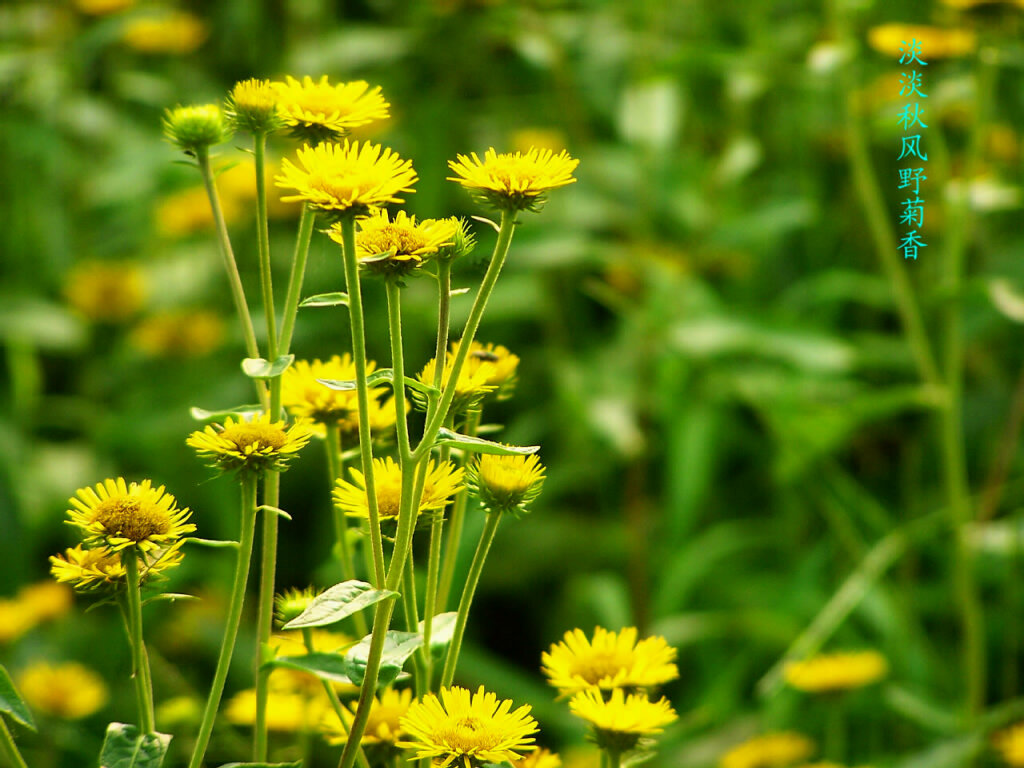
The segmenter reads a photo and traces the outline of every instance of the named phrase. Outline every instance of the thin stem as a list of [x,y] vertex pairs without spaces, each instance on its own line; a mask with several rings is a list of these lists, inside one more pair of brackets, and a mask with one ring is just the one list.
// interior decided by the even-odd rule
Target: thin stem
[[435,388],[441,389],[444,368],[446,363],[450,318],[451,292],[451,262],[447,260],[438,262],[438,324],[435,349],[435,364],[433,384]]
[[460,601],[453,635],[446,659],[440,683],[441,688],[450,687],[453,681],[468,616],[477,585],[487,556],[501,518],[501,512],[489,512],[465,583]]
[[393,387],[397,437],[400,465],[404,471],[412,458],[406,416],[404,357],[402,341],[401,312],[401,290],[395,279],[387,279],[386,290],[393,377]]
[[28,768],[27,764],[20,753],[2,715],[0,715],[0,744],[15,768]]
[[497,239],[491,260],[475,299],[460,340],[458,350],[438,405],[424,429],[422,440],[414,452],[414,456],[417,460],[429,453],[454,398],[460,373],[469,353],[488,301],[496,283],[506,259],[515,227],[515,211],[503,210]]
[[607,762],[608,768],[620,768],[621,760],[621,753],[610,749],[607,752],[608,760]]
[[308,255],[315,219],[315,212],[308,204],[303,204],[286,295],[285,307],[282,322],[279,347],[281,356],[289,353],[294,329]]
[[[369,529],[374,566],[372,576],[373,585],[379,588],[386,580],[383,550],[373,465],[373,456],[369,414],[369,395],[366,381],[367,371],[364,318],[363,314],[359,268],[355,247],[355,228],[354,217],[348,215],[340,221],[342,236],[342,252],[344,262],[353,351],[353,358],[356,374],[360,453],[368,504]],[[405,415],[403,411],[398,420],[404,420]],[[352,765],[350,760],[346,768]]]
[[[444,559],[438,588],[437,605],[440,611],[444,611],[447,606],[456,568],[467,506],[469,497],[467,489],[463,487],[456,496],[448,526],[448,532],[444,549]],[[481,416],[480,410],[473,410],[468,414],[464,431],[468,436],[475,436],[478,428]],[[465,455],[462,461],[463,466],[468,459]]]
[[141,607],[141,596],[137,549],[133,546],[122,551],[121,559],[126,571],[126,600],[133,669],[132,674],[139,709],[140,729],[146,734],[155,732],[155,720],[153,700],[148,665],[148,659],[145,653]]
[[[415,584],[415,577],[412,557],[409,556],[403,569],[402,590],[403,611],[408,632],[415,633],[419,632],[419,623]],[[415,654],[413,660],[414,685],[417,699],[421,697],[427,692],[426,669],[421,655]]]
[[[237,314],[241,325],[248,357],[254,358],[260,357],[256,336],[240,276],[227,229],[210,165],[208,150],[202,149],[197,152],[196,158],[209,200],[217,234],[219,246]],[[255,380],[261,403],[265,408],[268,398],[267,390],[262,381]]]
[[[321,680],[322,686],[341,725],[346,728],[350,728],[351,716],[341,703],[337,693],[331,684],[325,680]],[[312,630],[308,628],[303,628],[302,631],[303,640],[307,653],[314,653],[314,648],[312,636]],[[362,768],[369,768],[368,761],[361,747],[357,754],[357,760]]]
[[[337,553],[345,580],[354,580],[356,575],[353,555],[348,537],[348,525],[344,511],[332,504],[332,510],[335,530]],[[337,422],[327,423],[325,441],[331,490],[335,487],[335,483],[341,476],[343,465],[340,427]],[[357,611],[352,617],[358,637],[365,636],[368,630],[365,617],[361,611]]]
[[438,511],[431,523],[429,542],[428,569],[425,593],[423,642],[422,654],[424,669],[425,687],[427,691],[431,690],[433,673],[433,655],[431,651],[432,629],[433,620],[437,610],[436,604],[439,569],[441,558],[441,545],[443,522],[443,512]]
[[268,357],[272,362],[277,356],[277,337],[276,318],[271,269],[265,177],[265,159],[266,133],[255,133],[254,138],[254,157],[256,190],[257,224],[257,240],[261,289],[263,305],[267,328]]
[[[266,647],[269,642],[272,630],[278,542],[278,515],[271,511],[264,511],[263,520],[257,624],[257,651],[255,655],[254,678],[256,682],[256,711],[253,748],[254,761],[266,761],[268,744],[267,710],[269,695],[269,670],[263,670],[263,664],[266,660]],[[279,504],[280,473],[269,471],[264,476],[263,501],[265,506],[277,508]],[[279,377],[271,380],[271,408],[280,411],[281,382]]]
[[240,534],[232,589],[229,604],[224,636],[222,640],[210,693],[205,707],[188,768],[199,768],[206,752],[223,692],[240,624],[253,547],[256,507],[256,477],[251,473],[244,472],[241,476],[241,490],[242,494]]

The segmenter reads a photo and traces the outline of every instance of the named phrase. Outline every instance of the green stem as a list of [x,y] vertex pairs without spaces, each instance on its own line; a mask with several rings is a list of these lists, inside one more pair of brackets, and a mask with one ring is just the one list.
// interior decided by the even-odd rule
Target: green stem
[[210,693],[205,707],[188,768],[199,768],[206,752],[223,692],[240,624],[254,541],[256,506],[256,476],[251,473],[244,472],[241,476],[241,488],[242,494],[240,534],[232,589],[229,604],[225,630],[222,640]]
[[404,358],[401,321],[401,290],[395,279],[387,279],[386,290],[393,377],[393,387],[397,437],[400,465],[404,472],[413,457],[410,446],[406,413]]
[[[444,611],[447,606],[456,568],[467,506],[469,497],[467,489],[463,488],[459,492],[455,499],[449,523],[447,536],[444,549],[444,558],[438,590],[437,605],[440,611]],[[465,434],[475,437],[481,416],[480,410],[473,410],[468,414],[465,429]],[[465,455],[462,460],[463,466],[469,459]]]
[[[348,523],[344,512],[332,504],[337,553],[345,580],[356,580],[354,559],[348,536]],[[325,439],[331,490],[343,472],[343,464],[340,426],[336,422],[326,424],[326,435]],[[352,615],[358,637],[364,636],[368,630],[365,617],[361,611]]]
[[829,697],[826,703],[826,728],[824,753],[826,758],[843,766],[846,755],[845,703],[841,695]]
[[621,752],[610,750],[607,750],[608,762],[607,761],[608,768],[620,768],[621,758]]
[[267,328],[268,358],[273,362],[277,356],[277,335],[275,305],[272,282],[265,177],[265,159],[266,133],[255,133],[254,138],[254,161],[256,178],[257,240],[261,289],[263,305]]
[[286,295],[285,306],[280,336],[280,354],[285,355],[289,353],[294,329],[308,255],[315,219],[315,212],[308,204],[303,204]]
[[438,324],[435,349],[435,365],[433,385],[437,390],[441,388],[444,368],[446,363],[450,320],[451,290],[451,272],[452,266],[450,261],[445,260],[438,263],[438,283],[439,287],[438,302]]
[[[241,325],[248,357],[255,358],[260,357],[256,336],[237,265],[210,165],[208,149],[197,151],[196,158],[209,200],[217,234],[219,246],[237,314]],[[266,406],[268,397],[266,386],[260,380],[255,380],[261,404]]]
[[425,595],[424,620],[422,657],[424,669],[425,689],[430,692],[432,686],[433,668],[433,655],[431,651],[432,629],[433,620],[437,611],[436,602],[440,562],[443,521],[442,511],[438,511],[431,523],[429,542],[428,569]]
[[[406,631],[418,634],[419,628],[413,559],[410,555],[403,569],[402,590],[403,611],[406,625]],[[422,657],[416,653],[413,657],[414,686],[417,698],[423,697],[427,690],[426,669]]]
[[155,732],[155,721],[153,700],[148,661],[145,651],[141,605],[141,594],[137,551],[132,545],[121,552],[121,559],[126,571],[126,598],[133,669],[132,674],[139,708],[140,728],[146,734]]
[[[341,703],[337,693],[329,682],[325,680],[321,680],[322,686],[326,694],[339,721],[344,728],[350,728],[351,719],[350,715]],[[303,640],[307,653],[314,653],[314,648],[311,629],[307,628],[302,629]],[[369,768],[368,762],[363,750],[360,748],[357,755],[357,760],[362,768]]]
[[[253,749],[254,761],[265,761],[267,757],[268,741],[268,731],[266,718],[269,694],[269,670],[264,670],[263,665],[267,658],[266,648],[272,632],[278,539],[278,515],[271,511],[263,511],[263,522],[257,624],[257,652],[255,656],[254,678],[256,682],[256,712]],[[280,473],[268,471],[264,477],[264,505],[275,508],[279,506]],[[278,410],[280,410],[280,377],[271,380],[271,392],[272,410],[276,399]]]
[[441,688],[450,687],[453,681],[468,616],[476,588],[491,545],[494,539],[501,516],[501,512],[489,512],[469,570],[460,601],[453,635],[446,659],[440,683]]
[[507,256],[515,227],[515,211],[503,210],[497,239],[491,260],[475,299],[465,326],[454,362],[439,403],[424,429],[423,437],[414,454],[414,458],[418,460],[429,453],[454,398],[460,373],[469,353],[488,301],[496,283]]
[[28,767],[18,749],[2,715],[0,715],[0,743],[3,747],[14,768],[28,768]]
[[[383,550],[373,465],[372,440],[369,415],[369,395],[366,381],[367,369],[364,322],[359,271],[355,245],[355,224],[353,216],[347,216],[341,220],[342,248],[347,289],[354,364],[356,372],[357,398],[359,417],[358,429],[359,433],[361,463],[367,495],[370,537],[373,560],[372,582],[377,589],[386,582]],[[399,422],[406,418],[403,411],[399,416]],[[346,768],[352,765],[350,760]]]

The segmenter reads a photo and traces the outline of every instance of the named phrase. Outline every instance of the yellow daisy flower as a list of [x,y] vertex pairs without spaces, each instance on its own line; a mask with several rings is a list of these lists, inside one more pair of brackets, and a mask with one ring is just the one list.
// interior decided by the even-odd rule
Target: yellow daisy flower
[[661,733],[665,726],[675,721],[677,716],[667,699],[662,698],[655,702],[650,701],[645,694],[627,694],[621,689],[614,689],[607,701],[600,689],[589,689],[576,693],[569,703],[570,712],[586,721],[593,727],[596,742],[601,748],[618,753],[633,749],[641,737]]
[[70,662],[54,665],[44,662],[37,662],[23,670],[18,677],[18,687],[23,697],[32,709],[49,716],[67,720],[75,720],[87,717],[101,709],[107,702],[108,692],[103,680],[93,671],[78,663]]
[[67,586],[48,580],[21,587],[18,592],[17,599],[34,617],[36,622],[40,622],[58,618],[64,615],[70,610],[73,600],[73,593]]
[[32,611],[22,601],[13,599],[0,599],[0,644],[11,643],[17,640],[36,625],[36,618]]
[[564,150],[557,155],[549,149],[530,148],[526,153],[519,152],[498,154],[493,148],[488,148],[482,161],[474,152],[470,156],[458,155],[456,161],[449,161],[449,167],[457,175],[448,179],[458,182],[485,202],[497,208],[513,210],[538,210],[544,201],[546,193],[550,190],[576,182],[572,174],[579,161],[573,158]]
[[222,343],[225,331],[223,318],[214,311],[202,309],[164,311],[142,319],[132,332],[131,340],[134,345],[147,355],[154,357],[177,357],[186,358],[206,356],[216,350]]
[[207,26],[202,20],[192,14],[181,11],[177,11],[139,17],[128,20],[122,28],[121,36],[124,43],[129,47],[139,52],[157,54],[187,54],[197,49],[205,40],[208,34]]
[[868,33],[868,42],[873,49],[886,56],[899,58],[905,49],[905,43],[915,40],[921,45],[921,58],[925,61],[962,56],[974,50],[976,42],[975,33],[965,29],[946,29],[932,26],[891,23],[871,28]]
[[[487,374],[487,385],[497,388],[498,399],[505,399],[511,395],[511,390],[514,385],[520,360],[517,356],[511,353],[505,346],[488,343],[484,344],[478,341],[473,341],[464,368],[469,368],[471,375],[482,368]],[[460,342],[456,341],[451,344],[451,353],[453,357],[458,351]]]
[[993,735],[993,743],[995,748],[1000,754],[1003,760],[1007,765],[1016,767],[1024,766],[1024,722],[1020,722]]
[[513,768],[561,768],[562,761],[559,755],[545,748],[541,748],[518,760],[512,762]]
[[[271,684],[278,690],[302,694],[315,698],[323,695],[323,688],[320,680],[310,673],[290,668],[275,668],[271,674]],[[327,654],[342,654],[357,642],[343,633],[335,632],[319,628],[310,629],[313,652]],[[275,633],[269,638],[268,645],[277,657],[290,656],[303,656],[307,654],[303,630],[290,630]],[[332,683],[334,690],[341,695],[357,694],[359,688],[350,683]]]
[[93,261],[79,264],[68,273],[65,294],[71,306],[90,320],[113,323],[124,322],[136,314],[143,306],[147,293],[147,288],[143,273],[138,265],[128,262],[105,262]]
[[[331,705],[318,682],[317,689],[321,695],[311,695],[305,692],[279,688],[271,685],[267,697],[266,723],[269,730],[285,733],[314,732]],[[237,693],[228,701],[224,711],[225,718],[234,725],[251,726],[255,724],[256,714],[256,689],[245,689]]]
[[298,419],[287,429],[283,421],[272,422],[269,414],[265,413],[250,421],[228,417],[223,425],[217,424],[207,425],[203,430],[194,432],[186,441],[202,457],[209,459],[210,466],[225,470],[262,471],[268,469],[279,471],[285,470],[290,459],[307,444],[312,434],[312,425],[307,419]]
[[519,515],[526,513],[530,504],[540,494],[545,476],[545,469],[536,455],[503,455],[481,454],[470,466],[467,476],[467,485],[486,510]]
[[[442,510],[462,487],[464,474],[462,469],[447,461],[439,464],[431,460],[428,464],[427,473],[417,513],[425,511]],[[399,465],[389,457],[374,460],[374,477],[379,516],[383,520],[396,520],[400,509],[402,471]],[[350,471],[353,481],[338,480],[333,491],[334,504],[349,516],[367,518],[369,514],[368,500],[363,473],[353,467]]]
[[[380,210],[368,217],[359,220],[356,238],[356,253],[363,267],[379,274],[407,274],[420,266],[442,246],[451,245],[458,225],[451,219],[428,219],[417,222],[415,217],[399,210],[392,220],[386,210]],[[343,243],[341,227],[340,223],[332,226],[327,234],[338,243]]]
[[237,129],[247,130],[252,133],[266,133],[277,129],[283,123],[278,108],[278,89],[268,80],[251,78],[236,83],[228,97],[225,112],[227,117]]
[[400,722],[401,726],[414,740],[399,742],[397,746],[415,750],[415,759],[431,758],[434,766],[441,768],[457,763],[469,768],[485,763],[500,763],[518,759],[522,753],[535,750],[533,734],[538,730],[536,721],[529,714],[531,707],[526,704],[512,711],[512,700],[499,701],[494,693],[486,692],[482,685],[474,695],[462,687],[442,688],[439,696],[431,693],[412,705]]
[[[455,413],[462,413],[478,406],[484,397],[497,390],[497,386],[488,383],[494,377],[495,364],[482,360],[473,366],[467,361],[460,371],[456,384],[452,407]],[[417,375],[417,380],[433,387],[435,377],[436,359],[432,358]],[[446,359],[441,381],[441,389],[446,386],[451,377],[455,359],[454,354],[449,354]],[[410,390],[411,397],[418,407],[426,409],[426,399],[416,390]]]
[[295,194],[281,196],[283,202],[305,201],[316,209],[337,215],[367,215],[372,209],[403,200],[396,195],[403,192],[411,192],[417,176],[409,160],[403,160],[389,149],[366,142],[362,144],[345,139],[342,144],[321,143],[313,147],[306,145],[297,151],[298,165],[285,158],[282,162],[281,173],[275,180],[277,187],[295,189]]
[[[355,365],[350,355],[346,353],[342,356],[335,355],[327,360],[297,361],[285,371],[282,377],[282,403],[294,417],[308,419],[319,424],[338,424],[343,431],[354,432],[358,429],[358,406],[356,390],[343,391],[332,389],[320,383],[319,379],[353,381],[356,377]],[[385,396],[387,392],[386,387],[370,388],[371,407],[374,401]],[[376,369],[375,361],[367,361],[367,375]]]
[[888,673],[888,665],[884,656],[876,651],[823,654],[800,661],[788,662],[784,669],[784,676],[789,685],[799,690],[812,693],[826,693],[862,687],[882,679]]
[[306,75],[301,81],[287,75],[285,82],[273,83],[277,96],[280,113],[286,125],[290,126],[296,135],[308,141],[323,141],[343,136],[353,128],[389,117],[389,104],[383,97],[379,86],[371,89],[366,81],[356,81],[334,85],[330,84],[327,76],[323,75],[318,81]]
[[154,488],[150,480],[128,483],[122,477],[107,480],[92,487],[80,488],[68,503],[74,508],[66,510],[71,523],[83,530],[85,545],[107,547],[114,553],[134,545],[139,551],[150,552],[172,545],[184,535],[196,531],[196,526],[186,522],[191,513],[188,508],[178,509],[174,496],[164,493],[164,485]]
[[579,628],[566,633],[562,642],[552,645],[549,652],[542,654],[542,670],[552,686],[558,688],[563,695],[588,689],[645,688],[660,685],[679,677],[675,663],[676,651],[662,636],[653,636],[637,642],[638,630],[634,627],[625,628],[617,633],[596,626],[592,642]]
[[[406,735],[401,726],[401,720],[407,713],[412,703],[413,695],[410,689],[399,691],[389,688],[373,700],[365,729],[361,741],[364,750],[375,750],[371,758],[382,758],[391,755],[383,755],[378,750],[382,748],[394,748],[399,739]],[[348,741],[349,729],[340,722],[335,712],[331,710],[320,725],[327,743],[334,745],[344,744]],[[353,703],[346,706],[348,722],[352,722],[357,704]],[[371,759],[371,764],[379,764],[386,761],[378,759]]]
[[[126,573],[121,556],[104,547],[88,549],[78,545],[50,558],[51,572],[57,582],[67,584],[78,592],[89,592],[106,588],[113,588],[125,582]],[[139,562],[140,580],[144,582],[163,576],[166,571],[179,565],[183,559],[182,541],[178,541],[166,549],[151,552]]]
[[725,753],[720,759],[718,768],[786,768],[806,760],[814,752],[815,746],[813,741],[801,734],[793,732],[779,732],[766,734],[753,738],[734,747]]

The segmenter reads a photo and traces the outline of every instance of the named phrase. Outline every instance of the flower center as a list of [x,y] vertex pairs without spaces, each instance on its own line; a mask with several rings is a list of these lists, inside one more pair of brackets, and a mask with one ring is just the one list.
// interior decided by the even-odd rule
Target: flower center
[[612,678],[626,666],[626,660],[613,651],[598,651],[589,657],[578,661],[572,670],[572,674],[580,676],[590,684],[597,685],[602,679]]
[[256,423],[241,423],[230,426],[221,433],[222,437],[234,443],[241,451],[245,452],[252,447],[252,451],[269,450],[278,450],[286,443],[287,438],[283,429],[275,425]]
[[119,497],[105,500],[95,508],[93,520],[102,525],[108,533],[136,542],[143,541],[153,536],[166,534],[170,528],[170,519],[164,510],[154,505],[145,504],[135,497]]
[[499,741],[494,732],[489,730],[486,722],[478,718],[470,716],[458,720],[441,734],[443,740],[453,753],[470,754],[491,749],[497,745]]

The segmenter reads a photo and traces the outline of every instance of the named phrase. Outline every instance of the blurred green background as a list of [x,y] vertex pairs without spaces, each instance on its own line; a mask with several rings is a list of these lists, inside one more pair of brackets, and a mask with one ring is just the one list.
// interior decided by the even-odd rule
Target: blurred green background
[[[541,214],[526,214],[478,338],[505,345],[522,358],[516,397],[485,412],[508,442],[540,445],[549,480],[530,517],[502,526],[481,584],[458,679],[533,705],[546,743],[573,765],[597,764],[578,727],[540,678],[539,654],[573,627],[638,625],[679,648],[680,679],[665,689],[682,718],[663,738],[656,766],[712,766],[733,743],[762,730],[794,728],[820,739],[825,720],[820,702],[762,680],[827,606],[801,650],[877,647],[892,665],[887,682],[849,696],[850,765],[960,766],[991,732],[1021,713],[1019,515],[1024,497],[1018,446],[1024,402],[1024,231],[1020,226],[1022,10],[1010,2],[586,2],[471,0],[247,0],[166,4],[81,0],[76,3],[15,2],[0,6],[0,395],[0,596],[48,577],[47,557],[74,542],[62,520],[69,495],[106,477],[153,478],[191,508],[201,537],[235,536],[236,485],[212,476],[185,445],[192,406],[223,409],[252,401],[251,384],[238,372],[243,350],[198,178],[161,136],[160,116],[171,105],[220,100],[237,79],[305,74],[381,84],[394,116],[365,135],[412,159],[420,179],[405,208],[419,216],[486,215],[447,176],[446,162],[460,152],[565,146],[580,162],[576,185],[557,191]],[[962,432],[971,517],[969,552],[986,616],[988,718],[965,726],[957,617],[938,413],[949,390],[920,376],[850,162],[860,124],[888,226],[898,228],[899,53],[869,44],[871,31],[891,22],[934,25],[925,39],[926,145],[932,147],[920,259],[893,262],[908,277],[942,382],[962,380]],[[131,718],[127,649],[111,612],[84,613],[81,599],[70,615],[0,643],[0,660],[15,673],[38,659],[77,659],[119,683],[108,707],[84,722],[47,721],[50,738],[22,738],[35,767],[87,764],[109,720]],[[211,672],[231,563],[213,550],[190,552],[171,585],[176,592],[203,590],[205,602],[147,608],[159,700],[194,693]],[[280,585],[328,585],[341,578],[329,561],[330,519],[322,446],[311,445],[284,478]],[[220,177],[250,303],[258,296],[251,202],[242,167]],[[300,359],[347,352],[347,317],[330,308],[301,310],[293,348]],[[417,371],[433,353],[434,288],[423,279],[406,290],[407,365]],[[337,245],[315,236],[305,294],[344,289]],[[278,286],[283,289],[296,226],[296,207],[275,206],[270,230]],[[382,287],[366,287],[370,356],[387,358]],[[455,286],[476,286],[495,235],[478,225],[479,256],[457,266]],[[992,92],[979,113],[979,51],[992,51]],[[249,657],[240,651],[228,693],[248,685]],[[220,163],[245,161],[240,138],[220,148]],[[462,296],[452,309],[457,330],[471,302]],[[482,519],[470,522],[464,569]],[[961,52],[942,35],[974,35]],[[288,156],[296,145],[281,137],[271,153]],[[953,265],[962,231],[963,281]],[[956,202],[967,178],[967,211]]]

